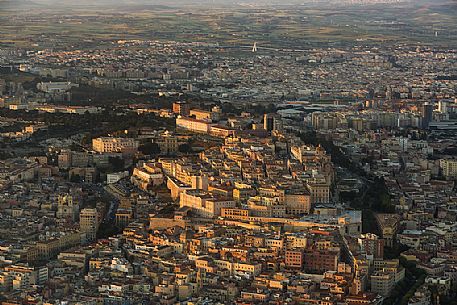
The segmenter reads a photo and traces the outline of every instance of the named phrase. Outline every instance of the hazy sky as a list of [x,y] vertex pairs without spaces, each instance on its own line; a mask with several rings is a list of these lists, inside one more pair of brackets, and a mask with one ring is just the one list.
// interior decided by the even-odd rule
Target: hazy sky
[[[281,4],[299,4],[313,2],[319,2],[323,3],[334,2],[348,2],[351,0],[76,0],[78,1],[72,0],[0,0],[0,4],[2,1],[11,3],[30,2],[39,4],[54,5],[123,5],[142,4],[140,5],[149,4],[156,4],[174,6],[185,4],[228,4],[255,3],[268,4],[272,3]],[[445,0],[401,0],[399,1],[417,2],[422,3],[427,1],[430,2],[447,1]],[[390,1],[394,2],[400,0],[364,0],[362,1],[382,2],[386,2]],[[456,1],[454,0],[446,0],[449,1]]]

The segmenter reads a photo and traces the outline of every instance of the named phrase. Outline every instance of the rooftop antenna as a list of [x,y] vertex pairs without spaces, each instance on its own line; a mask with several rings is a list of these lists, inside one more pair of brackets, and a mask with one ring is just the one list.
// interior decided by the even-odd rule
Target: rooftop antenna
[[252,52],[257,52],[257,44],[255,41],[252,48]]

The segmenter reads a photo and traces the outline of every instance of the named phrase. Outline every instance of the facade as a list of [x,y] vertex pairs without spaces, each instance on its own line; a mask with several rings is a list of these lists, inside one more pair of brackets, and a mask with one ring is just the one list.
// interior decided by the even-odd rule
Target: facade
[[322,179],[316,179],[307,183],[308,189],[310,193],[311,199],[311,204],[328,203],[330,202],[330,187],[329,183]]
[[58,200],[56,217],[59,218],[66,219],[70,220],[74,222],[76,219],[78,214],[79,208],[79,204],[74,200],[73,196],[69,195],[59,195]]
[[290,215],[294,215],[309,214],[311,210],[311,197],[309,193],[304,191],[298,192],[290,192],[286,191],[284,198],[285,205],[286,209],[286,214]]
[[442,174],[445,178],[450,180],[453,179],[457,179],[457,160],[455,159],[441,159],[439,165],[440,163],[440,169]]
[[154,142],[158,144],[161,153],[164,154],[172,154],[178,152],[178,148],[181,143],[176,135],[167,131],[166,131],[154,140]]
[[286,250],[285,255],[285,266],[288,268],[297,269],[301,270],[303,268],[304,260],[304,254],[302,250]]
[[176,120],[176,126],[183,129],[199,133],[209,133],[211,125],[209,122],[187,117],[178,117]]
[[192,117],[193,117],[198,120],[207,121],[211,122],[211,121],[215,120],[215,116],[213,112],[199,109],[191,109],[190,112],[189,116]]
[[139,187],[141,189],[145,191],[149,190],[149,188],[163,184],[164,180],[164,176],[161,168],[152,163],[151,161],[140,166],[135,167],[131,179],[132,183]]
[[235,136],[236,132],[237,131],[233,129],[228,127],[217,125],[215,125],[210,127],[210,134],[217,137],[225,138],[231,136]]
[[116,225],[120,228],[124,228],[132,221],[133,215],[133,214],[131,209],[118,209],[115,214],[115,221]]
[[377,271],[371,275],[371,291],[374,292],[378,293],[383,296],[387,298],[390,294],[395,284],[395,277],[393,273],[385,271]]
[[199,216],[204,217],[211,218],[216,217],[221,215],[222,208],[234,208],[236,205],[235,201],[228,199],[219,197],[215,197],[206,192],[201,191],[197,190],[188,190],[180,193],[180,207],[187,207],[191,208],[194,213]]
[[317,250],[313,250],[305,250],[304,255],[304,269],[313,272],[320,272],[322,273],[328,271],[336,271],[338,266],[339,253],[334,251]]
[[384,240],[386,246],[391,247],[393,246],[396,240],[396,236],[399,224],[400,218],[398,215],[394,214],[384,214],[380,213],[375,215],[378,226],[381,231],[382,237]]
[[361,250],[365,252],[368,255],[372,255],[374,259],[381,259],[383,258],[384,250],[384,240],[379,238],[377,235],[370,233],[366,233],[368,234],[363,234],[359,237],[358,241],[361,247]]
[[179,102],[174,102],[172,107],[173,113],[175,113],[177,115],[184,116],[188,116],[190,112],[190,105],[187,103],[183,101],[177,101]]
[[91,241],[95,240],[98,228],[99,222],[97,209],[93,208],[86,208],[81,210],[80,215],[80,231],[86,234],[86,240]]
[[275,113],[271,113],[267,114],[264,114],[263,121],[263,128],[267,131],[282,131],[283,127],[282,120],[280,115]]
[[117,183],[119,181],[124,178],[128,177],[129,174],[128,171],[121,171],[123,172],[111,173],[107,174],[107,179],[106,183],[109,184]]
[[92,140],[92,146],[94,151],[101,153],[105,153],[120,152],[124,154],[133,154],[137,152],[138,148],[138,141],[131,138],[121,138],[103,137],[99,137],[101,138],[96,138]]
[[427,102],[421,106],[421,110],[422,126],[424,129],[428,128],[430,123],[432,122],[433,116],[433,105]]

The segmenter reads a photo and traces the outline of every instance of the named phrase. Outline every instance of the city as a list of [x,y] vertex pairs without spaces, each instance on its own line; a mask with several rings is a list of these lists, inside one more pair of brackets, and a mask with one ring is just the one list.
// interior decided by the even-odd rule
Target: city
[[0,304],[74,304],[83,305],[184,304],[390,305],[456,305],[457,280],[457,7],[452,0],[408,0],[250,1],[116,1],[0,0]]

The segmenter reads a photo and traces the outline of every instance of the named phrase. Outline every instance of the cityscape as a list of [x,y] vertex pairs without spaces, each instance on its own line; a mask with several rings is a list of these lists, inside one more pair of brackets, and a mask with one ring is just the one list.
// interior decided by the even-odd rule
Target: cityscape
[[173,0],[0,0],[0,305],[131,305],[142,304],[179,305],[457,305],[457,3],[453,0]]

